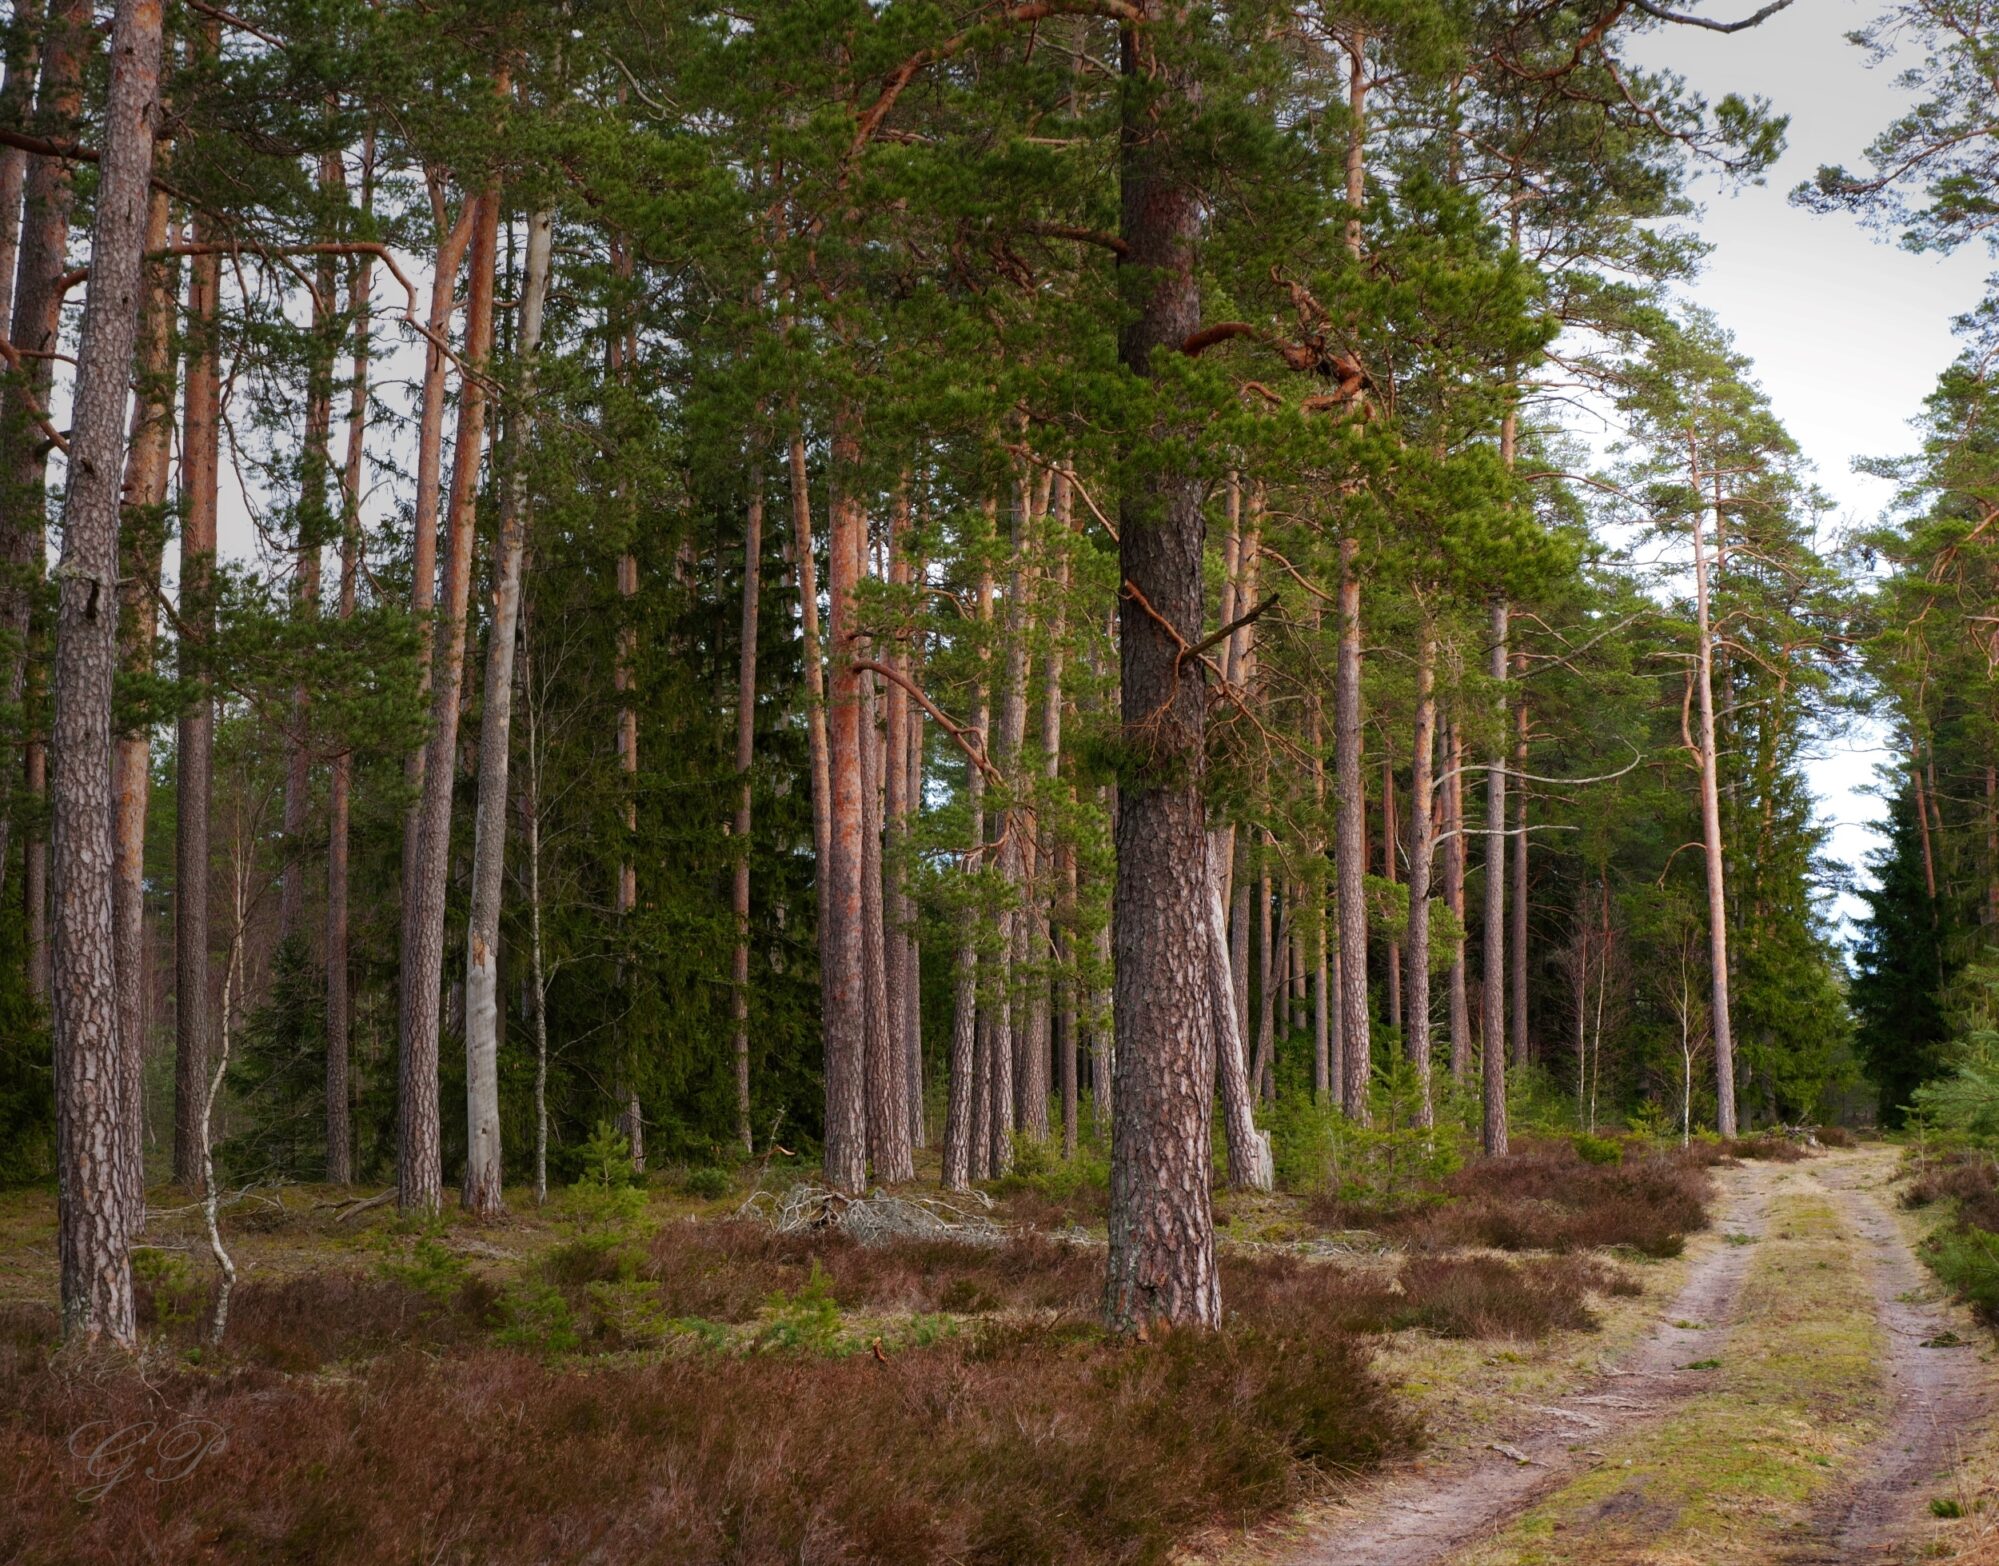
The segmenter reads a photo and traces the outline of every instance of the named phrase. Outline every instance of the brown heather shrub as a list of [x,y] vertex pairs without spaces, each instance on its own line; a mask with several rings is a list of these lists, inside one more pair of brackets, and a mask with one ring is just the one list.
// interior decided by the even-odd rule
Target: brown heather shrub
[[[0,1343],[0,1445],[10,1477],[10,1507],[0,1514],[0,1559],[53,1566],[136,1561],[641,1560],[660,1563],[1161,1562],[1192,1532],[1268,1514],[1415,1443],[1418,1432],[1371,1373],[1351,1334],[1308,1311],[1280,1325],[1236,1324],[1215,1335],[1167,1334],[1148,1344],[1118,1345],[1077,1321],[1000,1326],[889,1357],[694,1356],[581,1373],[497,1349],[387,1355],[341,1380],[291,1378],[258,1364],[162,1374],[48,1363],[46,1344]],[[214,1421],[228,1442],[171,1484],[145,1479],[142,1464],[94,1501],[77,1498],[99,1475],[70,1450],[70,1433],[188,1417]]]
[[1906,1207],[1922,1207],[1946,1200],[1957,1202],[1956,1219],[1963,1225],[1999,1234],[1999,1168],[1985,1155],[1951,1153],[1912,1157],[1913,1175],[1900,1200]]
[[1814,1134],[1818,1142],[1825,1147],[1837,1149],[1850,1149],[1858,1146],[1858,1138],[1852,1130],[1846,1127],[1837,1125],[1826,1125],[1815,1128]]
[[1687,1234],[1705,1227],[1711,1187],[1700,1159],[1672,1149],[1643,1153],[1609,1165],[1587,1163],[1564,1141],[1529,1142],[1505,1158],[1475,1161],[1446,1180],[1439,1200],[1395,1208],[1354,1204],[1323,1196],[1310,1209],[1315,1220],[1333,1229],[1368,1227],[1417,1250],[1448,1250],[1465,1246],[1558,1252],[1622,1245],[1654,1257],[1678,1255]]
[[1738,1158],[1772,1162],[1797,1162],[1807,1157],[1807,1151],[1802,1144],[1778,1133],[1762,1133],[1754,1136],[1725,1141],[1721,1144],[1731,1155]]

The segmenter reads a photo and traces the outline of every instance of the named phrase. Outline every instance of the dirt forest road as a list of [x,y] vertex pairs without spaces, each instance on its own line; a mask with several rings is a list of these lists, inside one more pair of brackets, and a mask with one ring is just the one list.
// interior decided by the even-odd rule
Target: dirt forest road
[[1894,1205],[1895,1149],[1873,1146],[1787,1164],[1754,1163],[1717,1171],[1722,1191],[1711,1230],[1692,1245],[1681,1286],[1659,1299],[1636,1342],[1590,1384],[1540,1406],[1496,1448],[1475,1441],[1359,1489],[1277,1557],[1297,1566],[1524,1566],[1528,1563],[1771,1563],[1775,1566],[1902,1563],[1935,1558],[1938,1509],[1948,1511],[1963,1484],[1965,1458],[1988,1439],[1999,1403],[1989,1337],[1939,1296],[1912,1248],[1918,1230]]

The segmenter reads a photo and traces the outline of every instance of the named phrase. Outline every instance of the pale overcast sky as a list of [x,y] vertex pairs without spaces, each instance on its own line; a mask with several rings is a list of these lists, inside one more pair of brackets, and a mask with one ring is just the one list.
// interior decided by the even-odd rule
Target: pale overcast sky
[[[1854,457],[1901,452],[1913,443],[1908,422],[1957,350],[1950,322],[1978,301],[1996,261],[1982,249],[1948,258],[1912,254],[1846,215],[1816,216],[1788,204],[1788,192],[1825,162],[1860,167],[1865,144],[1907,105],[1892,63],[1874,68],[1844,36],[1877,14],[1876,0],[1794,0],[1793,6],[1747,33],[1727,35],[1676,27],[1645,41],[1644,63],[1674,69],[1713,101],[1728,92],[1764,96],[1791,119],[1787,151],[1764,185],[1729,194],[1708,183],[1702,234],[1716,248],[1692,296],[1733,333],[1778,413],[1815,465],[1843,520],[1873,520],[1889,499],[1890,485],[1851,471]],[[1858,871],[1876,839],[1871,827],[1883,807],[1865,793],[1882,758],[1881,733],[1864,726],[1807,765],[1833,830],[1834,860]],[[1723,20],[1749,13],[1761,0],[1706,0],[1701,12]]]

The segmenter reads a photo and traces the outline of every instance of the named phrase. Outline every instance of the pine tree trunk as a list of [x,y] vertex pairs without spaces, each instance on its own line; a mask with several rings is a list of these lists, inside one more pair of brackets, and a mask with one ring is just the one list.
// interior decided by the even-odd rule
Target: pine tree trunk
[[1449,776],[1445,787],[1445,903],[1457,922],[1460,933],[1454,938],[1452,960],[1447,973],[1450,1067],[1452,1076],[1461,1087],[1470,1084],[1472,1045],[1466,953],[1466,869],[1468,857],[1467,826],[1464,809],[1464,748],[1460,725],[1454,720],[1450,725],[1446,761]]
[[[980,912],[969,903],[959,914],[959,941],[954,959],[953,1026],[948,1069],[946,1122],[943,1151],[943,1181],[947,1189],[963,1190],[986,1170],[987,1124],[983,1083],[979,986],[980,960],[977,942]],[[965,864],[975,866],[984,849],[984,772],[976,765],[967,765],[965,796],[969,825]],[[989,716],[983,654],[978,677],[974,680],[968,724],[983,755],[988,753]],[[980,575],[977,610],[982,635],[991,620],[994,586],[989,569]]]
[[[904,892],[910,805],[908,756],[910,700],[904,685],[891,679],[879,695],[883,711],[883,925],[890,1060],[902,1104],[902,1119],[912,1147],[923,1145],[920,1132],[921,1102],[914,1094],[908,1054],[909,948],[910,902]],[[909,585],[908,563],[904,550],[909,522],[906,479],[898,490],[890,511],[887,540],[888,580],[899,596]],[[906,681],[911,674],[900,637],[887,652],[887,663]]]
[[1336,872],[1339,914],[1343,1036],[1343,1109],[1349,1118],[1365,1126],[1370,1119],[1371,1047],[1368,996],[1368,924],[1365,897],[1366,839],[1366,791],[1362,762],[1360,586],[1357,571],[1358,539],[1347,538],[1340,541],[1339,634],[1335,688]]
[[[1312,1008],[1314,1102],[1321,1105],[1337,1102],[1338,1080],[1332,1070],[1329,991],[1332,982],[1324,889],[1321,877],[1325,860],[1325,843],[1320,823],[1324,820],[1326,791],[1323,700],[1319,681],[1313,680],[1308,698],[1308,714],[1314,812],[1309,847],[1312,876],[1308,885],[1315,904],[1311,925],[1313,983]],[[1321,611],[1317,597],[1312,600],[1310,627],[1316,645],[1321,627]]]
[[1726,904],[1718,787],[1718,769],[1712,677],[1712,639],[1708,568],[1703,519],[1697,515],[1693,522],[1697,623],[1696,672],[1701,760],[1703,842],[1707,884],[1712,975],[1712,1024],[1716,1056],[1718,1133],[1732,1138],[1737,1132],[1733,1044],[1730,1009]]
[[732,909],[736,928],[731,970],[731,1008],[736,1099],[737,1136],[746,1156],[754,1152],[751,1112],[749,1018],[749,953],[753,777],[764,498],[761,458],[751,457],[744,548],[744,571],[740,620],[735,756],[737,798],[732,827]]
[[[208,1088],[207,1066],[211,1028],[210,922],[214,712],[207,648],[215,633],[214,579],[219,489],[220,393],[218,331],[219,258],[199,254],[191,259],[187,310],[189,353],[184,392],[180,592],[178,609],[181,673],[194,686],[194,696],[179,718],[176,746],[176,1040],[173,1160],[174,1183],[192,1193],[201,1182],[201,1121]],[[197,217],[192,230],[197,246],[214,239],[207,218]]]
[[866,835],[868,823],[863,747],[874,742],[866,728],[860,673],[855,668],[855,597],[864,565],[865,521],[858,499],[845,490],[858,465],[858,435],[849,409],[836,413],[828,519],[828,566],[830,665],[827,695],[827,753],[829,784],[829,862],[822,864],[821,951],[824,1010],[826,1119],[825,1170],[829,1185],[850,1192],[865,1188],[870,1143],[870,1003]]
[[486,391],[483,370],[491,352],[499,197],[491,186],[475,198],[476,216],[471,247],[464,350],[467,363],[480,373],[467,375],[461,389],[452,478],[445,514],[444,578],[433,643],[430,738],[424,762],[413,900],[405,906],[402,932],[398,1152],[398,1206],[404,1212],[435,1212],[442,1203],[442,1177],[439,1126],[439,1008],[454,786],[467,638],[467,614],[476,530],[474,505],[484,445]]
[[1431,1080],[1430,905],[1434,849],[1432,808],[1436,707],[1434,691],[1436,647],[1435,630],[1426,622],[1420,634],[1416,672],[1410,819],[1406,1009],[1406,1048],[1416,1073],[1419,1095],[1419,1125],[1426,1129],[1433,1125],[1433,1100]]
[[[1516,830],[1509,865],[1512,877],[1511,934],[1509,947],[1510,1053],[1515,1066],[1527,1066],[1532,1056],[1528,1027],[1529,977],[1528,944],[1529,885],[1528,834],[1529,798],[1524,776],[1516,780],[1514,813]],[[1529,712],[1524,699],[1515,704],[1514,771],[1524,775],[1528,762]],[[1525,672],[1525,655],[1514,655],[1515,675]]]
[[[339,344],[328,328],[335,309],[335,260],[330,255],[319,258],[312,300],[306,401],[293,592],[294,615],[308,622],[319,614],[323,550],[326,540],[334,364]],[[278,918],[278,936],[281,942],[299,933],[305,893],[305,838],[311,799],[310,689],[303,681],[294,687],[284,742],[283,851]],[[322,196],[336,183],[339,155],[322,158],[320,183]]]
[[[329,767],[325,1009],[326,1041],[326,1179],[342,1186],[353,1180],[353,1139],[350,1102],[351,1009],[349,963],[350,824],[353,756],[345,749],[333,757]],[[341,569],[338,615],[346,622],[356,613],[362,542],[361,498],[363,493],[370,351],[371,256],[358,257],[350,283],[350,305],[355,321],[346,449],[341,482],[342,524]],[[373,132],[364,142],[363,211],[372,212]]]
[[[1182,669],[1179,652],[1204,624],[1202,479],[1163,451],[1161,460],[1129,469],[1121,496],[1119,629],[1122,737],[1133,756],[1120,785],[1115,837],[1118,869],[1114,900],[1116,1066],[1106,1316],[1114,1330],[1140,1333],[1155,1325],[1215,1327],[1222,1317],[1210,1202],[1210,1112],[1215,1056],[1212,992],[1214,884],[1209,862],[1203,793],[1206,691],[1200,668]],[[1199,93],[1188,65],[1158,51],[1180,47],[1157,28],[1126,25],[1122,28],[1121,255],[1131,310],[1120,332],[1120,363],[1141,383],[1151,383],[1155,351],[1175,352],[1200,326],[1199,252],[1203,195],[1182,169],[1169,125]]]
[[520,365],[519,405],[513,419],[506,486],[502,498],[482,698],[472,879],[466,953],[466,1059],[468,1154],[461,1200],[465,1210],[486,1219],[504,1212],[498,1071],[500,993],[498,965],[511,753],[512,707],[528,515],[527,454],[536,440],[535,398],[544,306],[550,279],[553,214],[544,208],[529,217],[516,352]]
[[[17,0],[7,41],[6,78],[0,89],[0,122],[10,126],[25,125],[29,120],[42,48],[46,6],[43,0]],[[28,155],[22,148],[0,148],[0,335],[11,342],[15,280],[21,237],[22,207]]]
[[58,1139],[60,1292],[66,1339],[135,1345],[135,1315],[123,1191],[127,1189],[124,1107],[138,1086],[122,1080],[113,912],[114,857],[111,783],[113,686],[117,657],[119,495],[127,397],[138,333],[155,127],[158,119],[163,20],[161,0],[119,0],[110,45],[110,82],[76,384],[62,533],[51,740],[59,786],[53,803],[54,881],[53,1017]]
[[[50,407],[63,298],[62,282],[74,194],[74,165],[62,158],[35,157],[24,177],[24,207],[10,319],[10,339],[22,368],[0,380],[0,578],[0,645],[8,662],[3,711],[21,714],[26,693],[31,619],[45,558],[47,513],[46,476],[48,445],[44,424]],[[47,136],[71,137],[77,134],[84,66],[94,44],[89,0],[59,0],[47,21],[33,129]],[[29,988],[39,998],[47,996],[46,971],[40,947],[45,897],[24,886],[29,928]],[[23,726],[25,792],[39,805],[40,744]],[[0,789],[0,885],[4,885],[12,818],[12,789]],[[27,867],[31,872],[46,865],[30,842]]]
[[[1028,639],[1032,633],[1035,575],[1029,566],[1031,486],[1024,472],[1018,474],[1008,542],[1011,568],[1007,593],[1004,670],[1001,689],[995,758],[1012,800],[1005,814],[1000,864],[1013,903],[1002,915],[1005,930],[1003,1003],[1007,1010],[1007,1058],[996,1074],[1008,1090],[1003,1099],[1011,1127],[1041,1141],[1046,1135],[1045,1091],[1041,1096],[1039,1134],[1033,1130],[1035,1083],[1028,1037],[1027,973],[1032,959],[1032,812],[1022,801],[1026,791],[1023,762],[1030,670]],[[994,1143],[995,1173],[1004,1173],[1011,1163],[1011,1141]]]
[[[1381,767],[1382,789],[1382,824],[1383,878],[1392,885],[1398,881],[1397,853],[1399,845],[1399,832],[1395,799],[1395,781],[1392,755],[1384,754]],[[1402,944],[1391,939],[1387,944],[1387,960],[1384,973],[1387,1004],[1387,1020],[1390,1027],[1399,1030],[1403,1028],[1402,963]]]
[[[439,345],[449,336],[459,268],[474,235],[479,203],[468,198],[448,232],[443,223],[443,190],[433,181],[431,194],[441,237],[434,263],[427,317],[428,343],[419,403],[418,440],[413,514],[411,610],[421,630],[418,647],[418,700],[429,701],[432,692],[435,627],[431,624],[437,584],[437,529],[442,493],[442,454],[449,357]],[[405,784],[413,801],[405,817],[401,889],[404,920],[417,899],[422,795],[428,745],[418,744],[405,761]]]
[[[860,752],[863,802],[862,885],[869,1144],[877,1180],[892,1184],[915,1178],[907,1120],[907,1075],[901,1019],[892,1019],[887,982],[887,942],[883,856],[883,788],[884,755],[878,732],[875,677],[870,670],[860,677],[862,719]],[[855,541],[857,581],[867,576],[867,533],[864,515]],[[863,641],[852,642],[857,657],[870,650]]]
[[[156,260],[145,267],[145,306],[139,337],[137,376],[140,393],[134,401],[124,486],[123,574],[119,587],[121,661],[127,674],[142,678],[152,672],[157,621],[156,594],[160,582],[175,400],[170,351],[175,299],[168,264]],[[131,1235],[145,1227],[143,1066],[149,970],[145,925],[144,865],[150,778],[150,726],[120,730],[113,751],[114,839],[114,970],[117,976],[120,1080],[130,1090],[120,1112],[124,1141],[120,1164],[126,1183],[120,1195]],[[168,233],[168,200],[163,191],[151,194],[142,249],[149,253],[164,249]]]
[[[905,896],[904,963],[905,989],[902,1021],[908,1082],[909,1118],[912,1144],[916,1147],[928,1146],[927,1110],[922,1053],[921,947],[915,901]],[[920,703],[908,703],[906,737],[905,832],[914,832],[914,822],[921,816],[924,793],[924,716]],[[922,676],[922,639],[920,632],[912,641],[905,661],[911,680],[920,683]],[[911,562],[911,579],[920,583],[924,573],[921,561]]]
[[[1496,740],[1488,768],[1487,803],[1488,818],[1485,881],[1482,1069],[1483,1087],[1483,1149],[1488,1156],[1503,1156],[1508,1150],[1504,987],[1506,818],[1505,806],[1507,753],[1504,739]],[[1491,608],[1490,675],[1499,692],[1497,714],[1503,725],[1506,714],[1504,688],[1507,672],[1508,605],[1504,599],[1494,599]]]

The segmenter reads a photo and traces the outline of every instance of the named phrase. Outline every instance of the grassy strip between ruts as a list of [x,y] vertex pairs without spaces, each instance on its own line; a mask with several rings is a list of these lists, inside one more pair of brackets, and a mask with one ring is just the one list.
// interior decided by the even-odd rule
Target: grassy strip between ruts
[[1690,1372],[1713,1381],[1663,1421],[1599,1443],[1580,1441],[1593,1466],[1528,1512],[1494,1540],[1464,1556],[1466,1566],[1548,1566],[1559,1562],[1702,1563],[1708,1566],[1779,1559],[1787,1536],[1806,1525],[1813,1500],[1879,1431],[1886,1396],[1877,1372],[1879,1331],[1862,1276],[1851,1265],[1850,1240],[1827,1201],[1799,1190],[1779,1190],[1746,1285],[1738,1322]]

